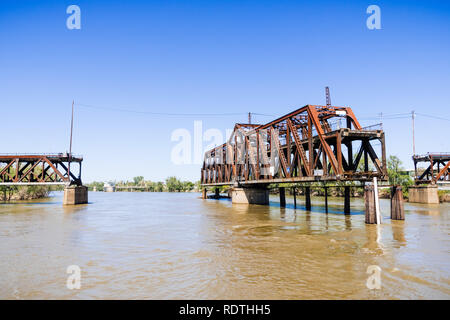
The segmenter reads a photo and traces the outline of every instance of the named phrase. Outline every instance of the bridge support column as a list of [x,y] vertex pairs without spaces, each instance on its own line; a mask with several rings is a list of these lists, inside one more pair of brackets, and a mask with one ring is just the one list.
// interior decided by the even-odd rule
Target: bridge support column
[[377,223],[376,219],[375,200],[374,187],[371,185],[367,185],[369,186],[365,186],[364,190],[365,210],[365,223],[368,224],[375,224]]
[[325,212],[328,213],[328,187],[324,187],[325,204]]
[[349,186],[345,186],[344,189],[344,213],[346,214],[350,214],[350,188]]
[[404,206],[402,188],[401,186],[393,186],[391,189],[391,219],[394,220],[405,220],[404,210]]
[[220,198],[220,191],[219,187],[216,187],[215,190],[215,198],[218,199]]
[[88,188],[85,186],[69,186],[64,188],[64,194],[63,205],[71,205],[84,204],[88,203]]
[[280,187],[279,189],[280,203],[280,207],[286,207],[285,191],[285,187]]
[[408,188],[409,198],[409,202],[417,203],[434,204],[439,204],[438,190],[437,186],[427,185],[423,185],[425,186],[412,186]]
[[207,199],[207,190],[208,189],[204,188],[202,190],[202,199]]
[[297,204],[296,197],[296,189],[297,188],[293,187],[293,191],[294,203],[294,208],[296,209]]
[[236,187],[231,189],[231,193],[232,203],[243,204],[269,204],[269,191],[267,188],[247,187]]
[[306,210],[309,211],[311,210],[311,190],[309,186],[307,187],[305,187],[305,202]]

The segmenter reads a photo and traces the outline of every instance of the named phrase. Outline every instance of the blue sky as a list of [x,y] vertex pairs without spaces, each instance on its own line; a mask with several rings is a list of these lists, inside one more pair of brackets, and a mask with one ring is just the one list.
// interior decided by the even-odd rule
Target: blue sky
[[[75,106],[74,152],[85,155],[83,181],[125,179],[140,175],[151,180],[161,180],[172,174],[184,179],[199,180],[200,165],[176,165],[171,162],[171,150],[177,143],[171,141],[171,134],[177,127],[193,131],[194,120],[203,120],[203,129],[218,128],[224,132],[236,122],[245,122],[249,111],[264,114],[281,115],[307,104],[325,104],[324,87],[330,86],[333,105],[350,105],[364,126],[377,123],[378,113],[390,114],[416,112],[450,119],[450,3],[445,1],[167,1],[2,1],[0,8],[0,136],[0,153],[46,153],[68,151],[71,102],[99,107],[134,111],[178,113],[240,113],[233,116],[165,116]],[[450,151],[448,135],[449,121],[418,116],[416,120],[416,153]],[[388,154],[399,156],[407,168],[412,168],[411,118],[384,120]],[[381,7],[381,30],[368,30],[366,9],[371,3]],[[81,9],[81,30],[68,30],[66,7],[76,3]],[[254,116],[254,122],[268,122],[272,117]]]

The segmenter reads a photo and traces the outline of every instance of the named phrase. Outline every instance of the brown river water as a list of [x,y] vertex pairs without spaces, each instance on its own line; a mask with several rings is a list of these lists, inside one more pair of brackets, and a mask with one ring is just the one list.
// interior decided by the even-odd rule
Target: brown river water
[[[323,198],[313,198],[312,212],[305,211],[302,198],[298,199],[299,207],[295,210],[289,197],[287,209],[280,208],[277,196],[272,197],[270,206],[252,205],[232,205],[229,200],[201,200],[196,193],[91,193],[88,205],[62,207],[62,193],[55,193],[52,198],[31,202],[0,205],[0,299],[450,299],[449,204],[420,205],[405,203],[406,221],[390,221],[389,216],[389,200],[381,200],[382,226],[364,224],[363,199],[352,199],[352,216],[343,215],[343,198],[329,198],[330,213],[324,214]],[[69,265],[78,265],[81,270],[81,289],[69,290],[66,286],[67,275],[66,270]],[[367,268],[372,265],[381,267],[381,289],[368,289],[366,282],[368,277]]]

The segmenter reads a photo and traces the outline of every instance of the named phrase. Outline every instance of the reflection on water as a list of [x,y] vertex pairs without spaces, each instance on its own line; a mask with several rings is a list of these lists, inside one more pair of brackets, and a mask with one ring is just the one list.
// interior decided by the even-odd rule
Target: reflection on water
[[[15,204],[0,204],[0,298],[13,299],[45,298],[50,299],[96,298],[151,299],[322,299],[450,298],[449,224],[448,217],[450,206],[446,204],[432,206],[405,204],[406,221],[390,221],[389,216],[389,200],[381,200],[383,225],[365,225],[362,199],[352,200],[352,216],[342,214],[343,199],[329,198],[329,214],[324,213],[324,198],[314,198],[312,212],[305,211],[303,199],[297,199],[298,209],[293,208],[293,199],[287,199],[287,208],[280,208],[275,196],[270,206],[248,205],[232,205],[229,200],[199,200],[198,194],[154,193],[89,193],[89,205],[63,207],[61,194],[57,193],[55,197],[45,200]],[[82,275],[81,290],[67,290],[66,285],[66,267],[73,264],[81,266]],[[366,288],[367,268],[371,265],[378,265],[382,270],[382,290],[370,290]]]

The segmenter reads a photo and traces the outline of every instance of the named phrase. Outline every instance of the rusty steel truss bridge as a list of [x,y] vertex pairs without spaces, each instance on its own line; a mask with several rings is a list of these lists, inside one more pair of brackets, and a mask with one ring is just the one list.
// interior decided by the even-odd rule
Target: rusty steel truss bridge
[[[415,155],[412,157],[414,162],[415,172],[415,184],[435,184],[439,182],[445,182],[450,183],[450,153],[429,153],[425,155]],[[428,164],[428,167],[419,175],[418,168],[418,164],[423,162]]]
[[240,185],[245,186],[275,183],[340,182],[351,181],[368,182],[375,177],[382,181],[387,181],[385,135],[381,128],[375,127],[362,128],[350,107],[307,105],[264,125],[252,124],[236,124],[232,134],[227,142],[205,153],[201,174],[201,186]]
[[[53,184],[58,185],[82,185],[81,176],[81,170],[83,158],[80,156],[74,156],[67,153],[60,153],[58,154],[32,154],[0,155],[0,186],[17,185],[49,185]],[[71,169],[71,164],[78,164],[78,175],[74,174],[73,165]]]

